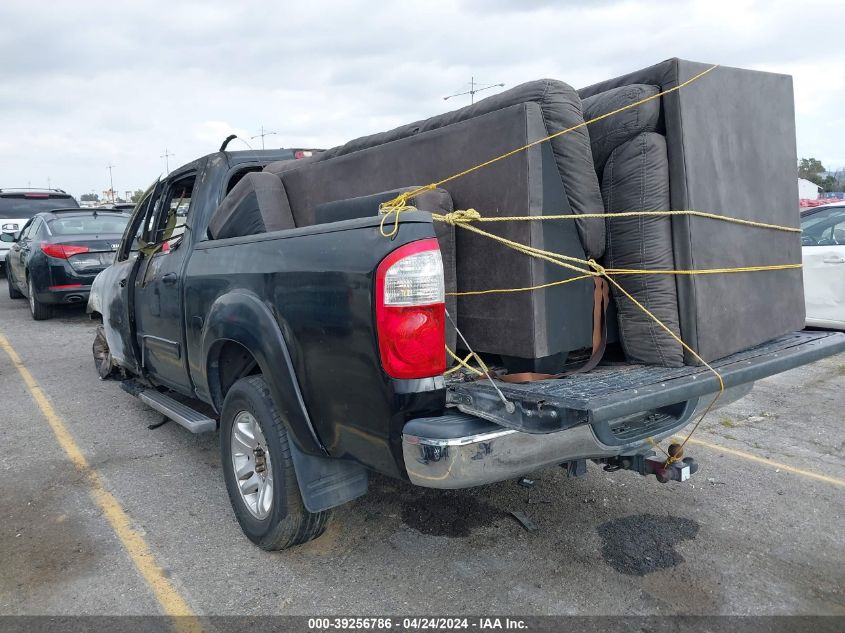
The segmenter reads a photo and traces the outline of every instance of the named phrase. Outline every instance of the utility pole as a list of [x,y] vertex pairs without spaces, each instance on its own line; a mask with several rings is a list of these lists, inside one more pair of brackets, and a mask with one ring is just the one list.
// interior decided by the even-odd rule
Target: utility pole
[[110,176],[110,191],[111,203],[114,204],[114,200],[115,196],[114,197],[113,178],[112,172],[114,165],[110,163],[107,166]]
[[472,76],[470,84],[470,90],[450,95],[443,97],[444,100],[459,96],[470,95],[472,105],[474,102],[474,97],[476,93],[496,87],[504,87],[505,83],[500,83],[481,86],[474,81],[474,76]]
[[174,156],[176,155],[174,154],[169,152],[168,148],[165,148],[165,152],[164,154],[159,157],[161,157],[165,158],[166,162],[166,171],[168,175],[169,173],[169,157]]
[[250,137],[251,140],[257,138],[261,137],[261,147],[263,151],[265,148],[264,136],[275,135],[278,133],[274,131],[265,131],[262,123],[260,129],[260,133]]
[[47,178],[47,182],[48,186],[47,189],[50,190],[51,188],[51,180],[49,176]]

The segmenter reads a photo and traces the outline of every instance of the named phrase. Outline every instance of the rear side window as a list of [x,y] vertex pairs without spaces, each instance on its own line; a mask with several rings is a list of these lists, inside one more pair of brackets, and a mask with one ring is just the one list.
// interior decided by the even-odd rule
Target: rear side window
[[802,246],[828,246],[845,244],[845,207],[832,207],[804,217],[801,221],[802,241]]
[[25,194],[6,194],[0,195],[0,219],[30,219],[37,213],[59,208],[78,207],[77,201],[71,195],[41,194]]
[[75,216],[55,219],[48,222],[49,228],[53,235],[111,234],[117,234],[122,235],[129,220],[129,216],[101,215],[96,216]]

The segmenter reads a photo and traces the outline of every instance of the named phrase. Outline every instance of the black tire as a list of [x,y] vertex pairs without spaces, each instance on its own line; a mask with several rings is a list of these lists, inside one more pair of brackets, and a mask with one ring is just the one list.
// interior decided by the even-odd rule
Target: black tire
[[113,361],[108,344],[106,339],[103,325],[98,325],[92,347],[93,358],[96,370],[101,379],[105,380],[111,377],[116,373],[117,369]]
[[19,299],[23,298],[23,294],[17,289],[11,276],[11,272],[7,267],[6,274],[7,282],[8,286],[8,290],[10,299]]
[[35,295],[33,284],[31,277],[27,277],[27,281],[29,297],[29,302],[32,318],[37,321],[50,319],[52,313],[52,306],[40,302]]
[[[225,481],[231,503],[238,521],[244,533],[253,543],[266,550],[281,550],[307,542],[318,537],[325,531],[331,514],[331,510],[314,513],[309,512],[303,504],[290,453],[289,439],[283,418],[275,405],[263,376],[255,375],[238,380],[228,391],[223,404],[220,420],[220,435],[222,462]],[[259,425],[267,444],[273,476],[273,491],[271,508],[268,515],[262,520],[254,516],[246,504],[238,486],[232,456],[232,433],[235,419],[242,412],[249,412]]]

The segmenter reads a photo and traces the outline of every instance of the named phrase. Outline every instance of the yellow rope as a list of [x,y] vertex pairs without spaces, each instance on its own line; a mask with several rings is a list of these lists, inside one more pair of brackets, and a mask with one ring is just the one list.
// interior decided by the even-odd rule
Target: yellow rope
[[455,367],[444,372],[444,376],[457,371],[463,367],[480,376],[484,376],[485,374],[477,369],[467,364],[468,360],[473,357],[473,352],[470,352],[463,360],[459,357],[446,345],[446,352],[458,363]]
[[483,216],[474,209],[454,211],[440,216],[445,223],[453,224],[475,222],[539,221],[619,218],[642,217],[658,217],[689,216],[705,218],[759,228],[771,229],[786,232],[801,233],[800,228],[761,222],[717,214],[703,211],[691,210],[641,211],[570,214],[527,216]]

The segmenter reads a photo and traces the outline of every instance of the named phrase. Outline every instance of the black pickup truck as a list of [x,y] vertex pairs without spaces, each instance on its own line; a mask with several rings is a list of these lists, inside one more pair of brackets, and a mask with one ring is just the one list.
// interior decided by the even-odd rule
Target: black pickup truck
[[[211,239],[208,229],[211,216],[236,182],[272,161],[295,158],[292,150],[217,152],[183,166],[154,184],[135,208],[113,264],[94,280],[88,311],[102,320],[93,348],[99,375],[123,377],[123,388],[194,433],[220,431],[222,462],[231,503],[246,536],[264,549],[281,549],[313,539],[325,530],[330,510],[367,492],[369,470],[432,488],[464,488],[522,476],[543,467],[559,465],[575,476],[584,474],[587,460],[656,476],[661,480],[685,480],[698,467],[689,456],[666,469],[648,440],[660,440],[685,427],[719,390],[716,376],[701,367],[667,368],[610,364],[571,377],[521,384],[467,379],[456,371],[446,376],[443,264],[429,213],[403,212],[395,238],[382,237],[377,216],[275,230],[243,237]],[[845,335],[820,332],[796,332],[714,363],[725,380],[723,403],[747,393],[754,381],[845,350]]]

